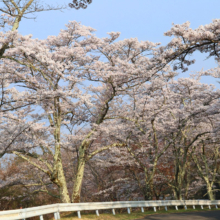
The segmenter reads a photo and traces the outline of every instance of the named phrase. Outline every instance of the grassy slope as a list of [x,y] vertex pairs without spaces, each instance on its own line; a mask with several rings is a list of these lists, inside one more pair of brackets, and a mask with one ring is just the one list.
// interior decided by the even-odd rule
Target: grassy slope
[[[89,219],[96,220],[129,220],[140,219],[146,217],[147,215],[151,215],[169,213],[173,213],[188,212],[207,211],[211,211],[207,208],[204,208],[202,211],[200,207],[196,207],[196,209],[188,208],[187,210],[183,209],[179,209],[178,211],[173,208],[170,207],[168,211],[162,210],[157,210],[156,214],[153,210],[150,210],[144,212],[146,213],[142,213],[139,211],[131,212],[131,214],[123,213],[117,213],[117,209],[114,211],[116,211],[116,215],[115,216],[111,214],[104,213],[99,216],[100,217],[96,216],[95,212],[94,210],[94,214],[86,214],[82,212],[81,213],[82,220],[91,220]],[[76,213],[67,214],[64,213],[61,215],[61,219],[64,220],[77,220],[79,219],[76,214]],[[214,207],[212,207],[212,210],[214,210]]]

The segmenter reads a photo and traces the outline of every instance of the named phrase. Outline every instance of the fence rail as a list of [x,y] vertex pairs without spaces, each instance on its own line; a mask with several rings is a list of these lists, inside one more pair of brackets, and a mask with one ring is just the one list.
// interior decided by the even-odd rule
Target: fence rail
[[76,211],[80,219],[81,215],[80,211],[85,211],[94,210],[98,216],[99,214],[98,210],[107,209],[105,210],[111,209],[114,216],[115,214],[115,209],[120,208],[127,208],[128,214],[130,214],[130,208],[140,208],[143,213],[145,207],[153,207],[155,212],[158,207],[164,207],[166,211],[168,206],[175,206],[176,210],[178,210],[178,206],[184,206],[186,210],[188,206],[192,206],[195,210],[195,206],[201,206],[201,209],[203,209],[203,206],[208,206],[210,210],[213,205],[216,209],[220,204],[220,200],[216,200],[212,201],[208,200],[159,200],[155,201],[129,201],[109,202],[105,202],[83,203],[65,203],[49,205],[42,206],[30,208],[13,210],[5,211],[0,211],[0,220],[20,220],[20,219],[24,220],[28,218],[33,217],[39,216],[40,220],[43,220],[43,215],[54,213],[54,217],[56,220],[60,219],[60,212]]

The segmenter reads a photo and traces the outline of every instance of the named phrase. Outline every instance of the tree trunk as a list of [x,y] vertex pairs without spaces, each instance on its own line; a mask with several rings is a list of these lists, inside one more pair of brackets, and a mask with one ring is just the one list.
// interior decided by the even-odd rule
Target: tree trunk
[[85,158],[80,158],[78,162],[78,164],[76,176],[74,184],[73,192],[72,197],[72,202],[74,203],[78,203],[80,202],[81,190],[84,173],[85,165]]
[[152,193],[151,188],[149,184],[150,183],[146,183],[144,190],[144,199],[147,200],[152,200],[153,198],[152,197]]
[[175,199],[178,200],[182,200],[182,198],[181,189],[177,188],[173,189]]
[[59,189],[60,198],[62,202],[63,203],[71,203],[70,198],[67,186],[66,180],[63,169],[62,162],[59,162],[58,165],[58,173]]
[[210,200],[215,200],[215,197],[213,193],[212,188],[210,184],[207,184],[207,192]]

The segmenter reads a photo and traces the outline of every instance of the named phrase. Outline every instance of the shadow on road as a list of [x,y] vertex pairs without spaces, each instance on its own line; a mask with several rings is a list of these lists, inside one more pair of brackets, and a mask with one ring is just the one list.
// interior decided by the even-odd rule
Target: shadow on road
[[203,212],[185,213],[179,213],[167,214],[149,215],[143,218],[135,219],[138,220],[173,220],[220,220],[220,211],[206,211],[208,212]]

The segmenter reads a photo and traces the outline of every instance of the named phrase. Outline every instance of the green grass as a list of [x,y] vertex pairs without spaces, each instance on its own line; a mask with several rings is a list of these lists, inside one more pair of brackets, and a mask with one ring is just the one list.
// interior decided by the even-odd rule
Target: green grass
[[[131,214],[129,214],[125,212],[119,213],[119,210],[115,209],[116,213],[116,215],[115,216],[110,213],[111,210],[109,210],[109,213],[100,213],[100,216],[96,216],[95,210],[91,215],[91,211],[88,215],[88,212],[81,212],[81,219],[84,220],[127,220],[142,219],[150,215],[174,213],[194,212],[202,211],[207,211],[216,210],[214,206],[213,206],[211,210],[206,207],[205,206],[203,210],[199,206],[195,209],[187,207],[189,208],[186,210],[182,208],[178,210],[175,210],[174,207],[168,207],[168,211],[165,211],[163,206],[162,208],[161,206],[160,211],[157,207],[157,212],[154,212],[153,209],[147,210],[145,208],[145,212],[143,213],[139,210],[135,209],[133,212],[131,208]],[[78,218],[76,212],[71,212],[73,213],[64,213],[61,215],[61,219],[64,220],[77,220]],[[104,211],[99,211],[102,212]]]

